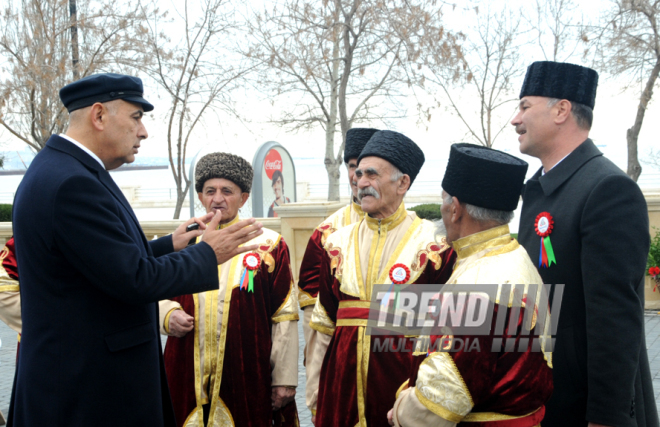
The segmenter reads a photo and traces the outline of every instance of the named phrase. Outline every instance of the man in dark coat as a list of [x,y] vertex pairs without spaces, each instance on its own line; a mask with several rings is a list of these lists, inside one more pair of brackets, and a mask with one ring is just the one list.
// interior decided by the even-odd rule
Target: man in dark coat
[[[144,112],[154,109],[142,96],[142,82],[138,78],[114,74],[88,76],[62,88],[60,97],[70,113],[70,123],[66,135],[52,136],[30,165],[17,191],[13,213],[16,251],[21,282],[22,316],[22,341],[9,411],[9,426],[174,426],[175,422],[164,370],[158,326],[158,300],[218,288],[217,265],[239,253],[257,247],[237,246],[261,233],[260,226],[249,220],[216,232],[221,214],[188,220],[169,236],[148,243],[129,204],[107,171],[133,161],[141,141],[148,136],[141,120]],[[186,226],[195,222],[204,230],[201,243],[185,249],[188,240],[203,233],[196,231],[186,232]]]
[[572,64],[549,62],[535,62],[528,68],[521,92],[519,112],[512,122],[519,136],[521,152],[541,159],[542,167],[527,183],[523,191],[523,202],[518,239],[537,265],[544,284],[565,284],[560,310],[553,306],[553,316],[559,316],[553,359],[554,392],[548,404],[543,426],[580,426],[591,425],[656,427],[659,423],[651,381],[645,342],[643,311],[644,303],[643,282],[650,238],[647,205],[638,185],[602,154],[588,137],[592,121],[598,76],[594,70]]

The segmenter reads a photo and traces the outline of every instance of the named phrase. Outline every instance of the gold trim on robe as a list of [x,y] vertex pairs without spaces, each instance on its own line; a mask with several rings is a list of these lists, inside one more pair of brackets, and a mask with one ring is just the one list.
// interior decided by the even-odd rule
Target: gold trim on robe
[[[479,283],[484,284],[497,284],[501,287],[498,289],[495,302],[499,304],[502,284],[524,285],[520,298],[514,298],[521,301],[518,306],[525,307],[524,297],[528,292],[530,284],[542,285],[543,281],[524,248],[514,239],[510,235],[508,225],[503,225],[468,236],[451,243],[457,253],[457,258],[453,273],[444,288],[448,292],[455,285]],[[550,315],[547,311],[544,327],[544,333],[539,338],[541,349],[548,366],[552,369],[552,351],[546,351],[546,341],[550,341]],[[508,307],[512,306],[514,300],[513,295],[516,289],[512,289],[512,293],[508,300]],[[540,285],[535,299],[538,303],[542,289]],[[495,258],[497,255],[511,254],[506,257]],[[532,322],[536,323],[537,317],[533,316]]]
[[445,352],[436,352],[425,359],[420,366],[415,388],[416,394],[422,404],[439,416],[450,421],[458,423],[470,412],[474,405],[471,395],[462,377],[451,356]]
[[336,326],[332,320],[327,313],[325,309],[318,299],[317,300],[313,310],[312,317],[309,324],[311,328],[326,335],[333,336]]
[[[428,250],[431,244],[436,244],[440,247],[435,253],[439,254],[450,248],[445,241],[435,243],[436,226],[429,221],[420,219],[413,213],[406,211],[403,202],[394,214],[387,218],[379,220],[366,215],[363,220],[338,230],[329,237],[325,247],[329,257],[341,257],[334,272],[334,277],[340,284],[340,292],[358,298],[367,304],[371,297],[374,284],[384,285],[393,284],[388,273],[394,264],[401,263],[410,267],[419,262],[419,253]],[[365,427],[366,388],[370,353],[371,337],[365,334],[367,323],[366,319],[339,319],[335,327],[358,327],[357,358],[357,395],[359,426]],[[313,329],[328,335],[334,335],[335,326],[318,300],[310,324]],[[408,217],[413,221],[408,227],[390,256],[383,264],[382,256],[388,233],[403,223]],[[371,239],[369,251],[369,263],[366,270],[366,281],[363,277],[363,269],[360,259],[360,232],[363,222],[368,229],[377,233],[378,238]],[[406,284],[414,283],[423,272],[423,269],[415,270],[411,269],[411,276]],[[344,304],[360,304],[360,301],[340,301],[340,308]]]
[[[189,416],[183,427],[203,427],[202,405],[211,402],[209,426],[220,427],[234,427],[233,418],[226,405],[219,396],[223,370],[229,314],[233,289],[239,286],[240,275],[244,271],[243,262],[247,252],[236,256],[226,263],[218,267],[219,281],[223,283],[224,269],[228,268],[224,300],[222,307],[222,321],[218,323],[219,290],[215,290],[204,292],[204,308],[200,307],[200,294],[193,294],[195,311],[194,348],[195,391],[197,406]],[[272,250],[280,243],[281,237],[277,232],[264,228],[262,235],[245,244],[259,244],[257,251],[261,258],[261,262],[266,264],[271,269],[268,258]],[[270,320],[276,323],[298,319],[297,291],[292,282],[286,300]],[[204,334],[204,343],[203,356],[200,346],[200,334]],[[220,227],[224,228],[238,222],[238,216],[232,221]],[[220,323],[219,335],[216,326]],[[209,390],[209,395],[202,391]],[[216,397],[209,400],[209,396]]]

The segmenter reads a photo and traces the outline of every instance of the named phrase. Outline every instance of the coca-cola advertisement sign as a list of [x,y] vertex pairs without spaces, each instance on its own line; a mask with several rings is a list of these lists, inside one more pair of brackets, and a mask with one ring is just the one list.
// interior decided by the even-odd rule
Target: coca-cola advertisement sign
[[254,167],[254,178],[251,196],[252,204],[252,214],[256,217],[277,217],[278,208],[290,203],[296,202],[296,178],[293,160],[289,152],[280,144],[274,141],[268,141],[258,148],[252,163]]
[[264,168],[268,179],[272,179],[274,171],[283,172],[283,164],[281,156],[279,152],[275,149],[271,149],[266,156],[264,162]]

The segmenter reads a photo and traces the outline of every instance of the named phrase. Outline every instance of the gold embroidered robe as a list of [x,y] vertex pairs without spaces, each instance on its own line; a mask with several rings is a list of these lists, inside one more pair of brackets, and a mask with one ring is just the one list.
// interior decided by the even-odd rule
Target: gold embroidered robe
[[[303,311],[303,328],[305,343],[309,342],[312,330],[309,325],[312,315],[313,308],[316,301],[319,287],[320,267],[323,259],[326,255],[324,246],[328,237],[337,230],[341,228],[357,222],[362,219],[364,213],[358,203],[352,202],[350,204],[340,209],[331,215],[316,228],[309,240],[301,265],[298,284],[299,294],[299,302],[300,306]],[[304,350],[307,351],[307,345]]]
[[407,212],[402,203],[395,213],[387,218],[379,220],[366,216],[361,221],[338,230],[328,238],[325,248],[327,253],[321,267],[321,277],[319,293],[310,324],[313,330],[309,344],[306,399],[309,407],[317,417],[317,427],[332,426],[387,426],[386,414],[393,404],[397,388],[408,376],[410,370],[400,368],[411,364],[411,353],[373,353],[371,346],[371,337],[364,334],[373,284],[392,284],[388,273],[394,264],[403,264],[410,269],[410,276],[406,284],[419,283],[444,283],[451,274],[454,258],[453,252],[445,242],[443,236],[436,236],[436,227],[431,222],[418,218],[414,212]]
[[[414,356],[413,367],[418,369],[410,380],[410,388],[405,382],[394,406],[395,425],[404,427],[439,426],[469,425],[507,427],[528,427],[537,425],[543,417],[545,403],[552,393],[551,352],[531,352],[531,344],[526,352],[491,352],[492,337],[480,337],[480,351],[434,352],[427,356],[427,349],[423,349]],[[502,225],[458,240],[452,244],[457,253],[457,258],[453,273],[445,286],[452,290],[466,284],[514,284],[519,285],[542,284],[542,280],[524,248],[510,236],[508,225]],[[516,329],[504,331],[509,337],[518,340],[530,334],[521,328],[525,310],[520,310]],[[446,334],[449,339],[456,338]]]
[[[240,254],[218,267],[220,290],[178,297],[173,300],[160,301],[161,333],[166,333],[172,311],[180,308],[195,317],[193,330],[181,338],[169,337],[163,356],[178,425],[189,427],[203,427],[202,406],[211,403],[208,427],[242,426],[257,427],[266,425],[293,426],[298,422],[295,401],[275,413],[271,408],[271,386],[298,386],[298,338],[297,327],[298,313],[297,290],[293,284],[287,246],[278,233],[264,228],[264,233],[247,244],[259,244],[260,264],[254,275],[254,292],[239,289],[246,254]],[[237,219],[222,227],[236,223]]]

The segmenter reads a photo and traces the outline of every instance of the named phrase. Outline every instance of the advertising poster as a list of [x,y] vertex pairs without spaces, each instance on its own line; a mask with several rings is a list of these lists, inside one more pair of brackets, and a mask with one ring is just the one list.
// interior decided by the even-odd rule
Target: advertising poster
[[272,141],[264,144],[258,149],[253,162],[255,172],[252,199],[252,212],[255,217],[277,217],[274,207],[296,202],[296,179],[293,161],[287,150],[277,142]]

